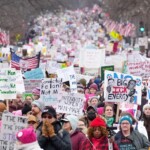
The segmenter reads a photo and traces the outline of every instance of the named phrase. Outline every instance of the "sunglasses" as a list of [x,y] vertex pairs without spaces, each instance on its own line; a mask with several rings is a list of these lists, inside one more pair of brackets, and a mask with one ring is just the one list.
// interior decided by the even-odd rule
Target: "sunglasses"
[[42,118],[45,118],[52,119],[52,116],[42,116]]

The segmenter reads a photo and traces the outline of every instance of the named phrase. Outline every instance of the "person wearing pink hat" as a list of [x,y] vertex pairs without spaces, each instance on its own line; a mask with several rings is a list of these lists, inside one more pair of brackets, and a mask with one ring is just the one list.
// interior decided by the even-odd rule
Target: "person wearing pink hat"
[[17,142],[15,144],[14,150],[44,150],[42,149],[41,149],[37,141],[36,134],[34,131],[34,128],[32,127],[28,127],[30,128],[26,128],[21,130],[16,134]]
[[37,87],[32,90],[33,98],[34,100],[38,100],[40,97],[40,88]]

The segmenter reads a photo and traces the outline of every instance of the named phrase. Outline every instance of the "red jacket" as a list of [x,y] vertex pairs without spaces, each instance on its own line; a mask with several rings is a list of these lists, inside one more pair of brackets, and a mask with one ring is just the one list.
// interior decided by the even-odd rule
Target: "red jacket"
[[[108,140],[107,137],[103,137],[105,136],[102,137],[99,139],[92,138],[91,142],[89,139],[87,139],[83,142],[81,147],[80,150],[109,150]],[[113,150],[119,150],[118,146],[113,141],[112,145],[113,143]]]

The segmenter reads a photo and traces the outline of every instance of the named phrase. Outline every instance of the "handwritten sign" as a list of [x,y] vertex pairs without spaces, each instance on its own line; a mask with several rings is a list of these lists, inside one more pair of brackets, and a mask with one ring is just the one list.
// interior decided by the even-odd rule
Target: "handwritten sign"
[[141,105],[141,87],[142,81],[141,77],[132,76],[132,75],[125,74],[109,71],[105,71],[105,79],[104,81],[105,87],[104,89],[105,101],[114,102],[123,102],[137,104]]
[[24,81],[25,91],[28,93],[32,93],[32,90],[37,87],[41,87],[40,86],[42,80],[31,80],[25,79]]
[[63,95],[59,97],[59,99],[56,110],[57,112],[69,114],[78,115],[83,115],[84,98],[84,96],[80,94],[73,94],[63,93]]
[[79,65],[80,67],[91,68],[98,68],[103,65],[104,65],[105,53],[105,49],[96,49],[90,50],[92,49],[85,49],[87,50],[82,50],[80,51],[79,60]]
[[41,68],[36,68],[36,69],[29,71],[25,72],[24,75],[26,79],[40,79],[44,78],[44,76],[43,72]]
[[15,99],[16,97],[16,71],[13,69],[1,69],[0,72],[0,95],[1,99]]
[[58,102],[57,97],[60,92],[62,88],[62,79],[54,78],[48,79],[44,78],[46,79],[42,80],[41,87],[41,91],[40,96],[41,98],[44,102],[46,106],[56,105]]
[[25,91],[24,83],[21,71],[20,70],[16,72],[16,91],[21,92],[21,93],[25,92]]
[[8,141],[13,142],[16,140],[16,136],[15,136],[18,131],[26,127],[27,127],[27,117],[19,116],[15,116],[11,114],[3,114],[2,119],[2,138],[4,141]]

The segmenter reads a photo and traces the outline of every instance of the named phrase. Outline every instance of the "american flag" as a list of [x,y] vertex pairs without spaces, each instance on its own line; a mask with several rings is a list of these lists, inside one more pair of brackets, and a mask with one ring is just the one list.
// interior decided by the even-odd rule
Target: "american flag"
[[16,70],[23,70],[25,71],[37,68],[39,67],[40,53],[37,55],[33,57],[29,58],[23,58],[17,55],[16,54],[15,52],[11,52],[11,68],[16,68]]

